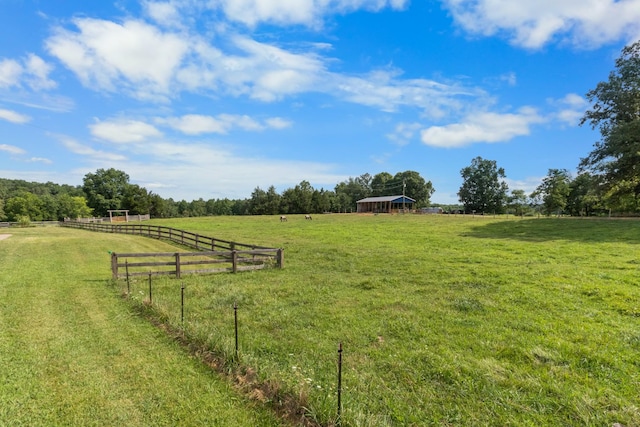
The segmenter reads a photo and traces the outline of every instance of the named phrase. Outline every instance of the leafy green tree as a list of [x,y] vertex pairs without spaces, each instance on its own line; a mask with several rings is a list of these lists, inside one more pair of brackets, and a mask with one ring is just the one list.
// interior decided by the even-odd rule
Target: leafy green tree
[[210,215],[233,215],[233,210],[232,210],[234,202],[227,198],[223,199],[212,199],[207,201],[207,213]]
[[486,160],[478,156],[472,160],[471,165],[462,169],[461,174],[463,182],[458,193],[459,200],[464,206],[466,212],[491,213],[502,213],[506,204],[508,187],[503,179],[507,177],[503,168],[498,168],[495,160]]
[[40,198],[41,204],[42,220],[47,221],[56,221],[60,218],[59,211],[60,208],[59,203],[59,197],[51,195],[49,192],[38,197]]
[[541,198],[542,202],[543,212],[547,215],[551,215],[556,212],[559,216],[567,204],[570,191],[570,186],[571,178],[569,172],[565,169],[549,169],[548,174],[532,194],[531,198]]
[[88,206],[93,209],[96,216],[108,216],[108,210],[114,210],[123,209],[122,204],[129,182],[129,176],[124,172],[111,168],[109,169],[99,169],[94,173],[90,173],[86,174],[83,180],[83,190],[86,196]]
[[17,195],[8,199],[5,207],[5,211],[9,221],[18,221],[18,217],[27,217],[33,221],[43,221],[42,209],[43,205],[39,197],[29,192],[24,191]]
[[6,215],[4,211],[4,200],[0,198],[0,221],[4,221],[6,219]]
[[312,197],[312,208],[311,213],[320,213],[329,212],[333,203],[333,199],[335,198],[335,194],[331,191],[322,189],[318,190],[314,190]]
[[514,215],[519,216],[524,215],[527,204],[527,196],[525,191],[521,189],[515,189],[511,191],[511,195],[508,198],[508,208],[513,210]]
[[122,209],[130,210],[129,214],[142,215],[150,214],[152,202],[151,194],[144,188],[136,184],[128,184],[125,188],[121,203]]
[[287,189],[282,195],[282,204],[284,213],[295,213],[299,214],[312,212],[312,202],[314,190],[310,183],[304,179],[300,184],[296,185],[293,189]]
[[177,215],[179,217],[188,217],[192,216],[189,207],[190,209],[190,203],[183,199],[177,202],[176,201]]
[[249,208],[250,204],[248,199],[238,199],[240,200],[235,200],[232,207],[232,214],[235,215],[249,215],[250,213]]
[[252,193],[249,202],[249,210],[252,215],[264,215],[268,214],[268,204],[267,193],[259,187],[256,187]]
[[435,189],[430,181],[425,181],[423,177],[421,177],[419,173],[414,171],[407,171],[403,172],[400,172],[395,175],[393,179],[394,182],[401,182],[404,188],[389,195],[396,195],[403,194],[416,200],[416,207],[422,207],[429,206],[430,202],[430,196],[434,193]]
[[569,213],[574,216],[590,216],[595,212],[603,209],[604,205],[598,178],[590,173],[585,172],[580,174],[569,183],[569,193],[567,197],[567,204],[566,208]]
[[199,198],[199,199],[191,201],[189,204],[189,208],[190,216],[194,217],[198,217],[205,216],[206,214],[206,203],[203,198]]
[[370,174],[366,173],[354,178],[350,177],[347,181],[344,181],[337,184],[334,190],[337,197],[337,210],[341,212],[348,212],[356,210],[356,203],[357,201],[372,195],[372,178]]
[[633,210],[640,209],[640,40],[623,48],[621,56],[615,62],[616,69],[610,73],[608,81],[601,82],[585,96],[593,105],[583,116],[581,124],[587,123],[600,130],[601,140],[595,143],[593,151],[585,158],[581,160],[580,166],[581,170],[588,170],[599,176],[611,199],[621,199],[622,204]]
[[59,208],[57,220],[61,220],[65,218],[69,218],[74,219],[92,217],[92,210],[87,205],[85,197],[76,196],[72,196],[68,194],[61,194],[58,198]]
[[282,203],[282,197],[277,192],[273,185],[268,188],[266,195],[266,211],[271,215],[275,215],[281,212],[282,208],[281,209]]
[[390,196],[398,194],[398,191],[402,192],[402,181],[397,182],[390,173],[386,172],[382,172],[377,174],[372,178],[371,183],[371,195],[376,197],[381,196]]

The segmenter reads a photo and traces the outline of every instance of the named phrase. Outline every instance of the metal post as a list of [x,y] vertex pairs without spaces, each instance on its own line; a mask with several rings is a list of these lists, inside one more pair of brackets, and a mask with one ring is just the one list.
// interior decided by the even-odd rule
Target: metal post
[[235,333],[235,356],[237,362],[238,358],[238,328],[237,307],[237,302],[234,302],[234,313]]
[[152,305],[152,285],[151,272],[149,272],[148,280],[149,282],[149,304]]
[[338,352],[338,376],[337,399],[337,415],[336,426],[340,427],[341,423],[341,411],[342,407],[341,400],[342,384],[341,386],[342,380],[342,344],[340,341]]
[[126,272],[127,290],[127,296],[130,296],[130,282],[128,266],[128,260],[126,260],[125,263]]
[[181,288],[181,323],[184,323],[184,289],[185,291],[184,283],[182,283]]

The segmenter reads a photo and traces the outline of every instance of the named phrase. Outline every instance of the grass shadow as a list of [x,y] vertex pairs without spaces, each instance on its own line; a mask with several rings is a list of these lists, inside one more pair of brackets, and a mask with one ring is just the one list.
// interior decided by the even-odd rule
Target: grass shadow
[[555,241],[553,240],[576,241],[588,243],[602,242],[633,243],[640,243],[640,220],[636,219],[564,218],[527,218],[525,219],[516,219],[486,223],[474,227],[464,235],[470,237],[496,239],[511,239],[534,242]]

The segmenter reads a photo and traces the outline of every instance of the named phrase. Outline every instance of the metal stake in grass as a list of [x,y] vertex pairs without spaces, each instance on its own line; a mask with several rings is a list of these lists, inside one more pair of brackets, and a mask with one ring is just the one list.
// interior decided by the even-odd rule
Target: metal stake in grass
[[181,285],[181,323],[184,323],[184,293],[185,287],[183,282]]
[[125,266],[127,286],[127,296],[130,296],[130,280],[128,266],[128,260],[125,260]]
[[341,400],[342,385],[341,387],[342,379],[342,344],[340,341],[338,352],[338,375],[337,398],[337,415],[336,426],[340,427],[341,423],[341,407],[342,409]]
[[152,285],[151,272],[149,272],[148,280],[149,282],[149,305],[152,305]]
[[234,302],[234,313],[235,333],[235,358],[237,362],[238,358],[238,328],[237,307],[237,302]]

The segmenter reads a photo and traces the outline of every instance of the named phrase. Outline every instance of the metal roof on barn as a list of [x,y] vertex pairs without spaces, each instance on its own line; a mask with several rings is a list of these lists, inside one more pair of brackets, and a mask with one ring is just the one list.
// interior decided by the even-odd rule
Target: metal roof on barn
[[400,195],[390,196],[370,197],[363,199],[357,201],[357,203],[365,203],[380,202],[403,203],[403,202],[408,203],[415,203],[416,200],[406,196]]

